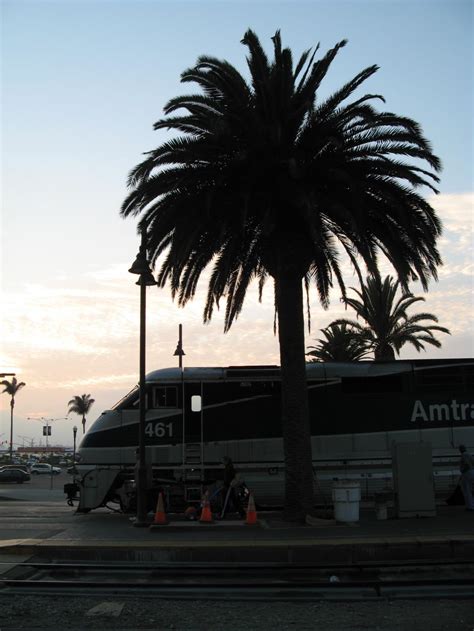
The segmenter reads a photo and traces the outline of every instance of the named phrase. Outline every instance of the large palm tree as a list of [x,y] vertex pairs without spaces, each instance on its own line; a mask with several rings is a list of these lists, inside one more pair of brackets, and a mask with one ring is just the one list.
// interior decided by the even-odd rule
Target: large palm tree
[[[285,517],[301,519],[313,506],[313,475],[306,381],[303,288],[315,283],[322,305],[327,307],[329,291],[335,278],[344,291],[337,248],[338,244],[356,268],[362,260],[371,273],[376,271],[379,251],[389,259],[404,284],[416,275],[425,287],[441,260],[435,245],[441,227],[433,209],[415,189],[423,184],[432,189],[440,164],[416,122],[389,112],[378,112],[370,102],[383,99],[378,95],[352,96],[362,83],[378,70],[376,66],[366,68],[324,101],[315,97],[329,66],[346,41],[342,41],[316,61],[316,51],[306,51],[294,66],[290,49],[282,47],[279,31],[273,36],[274,59],[269,61],[256,35],[249,29],[241,42],[248,48],[249,83],[231,63],[208,56],[200,57],[195,66],[183,72],[181,82],[197,84],[202,92],[175,97],[165,107],[165,118],[154,124],[155,130],[170,129],[175,136],[147,155],[146,159],[131,171],[128,183],[132,190],[122,205],[122,216],[140,216],[139,229],[146,231],[146,242],[154,263],[166,252],[158,277],[160,287],[168,282],[181,307],[194,296],[200,275],[209,264],[212,268],[203,320],[208,321],[223,295],[226,299],[225,332],[240,313],[248,286],[256,278],[261,291],[268,276],[273,279],[280,348],[282,383],[282,430],[284,443],[286,482]],[[417,159],[428,162],[428,170],[415,165]]]
[[306,354],[312,362],[338,361],[342,362],[357,361],[367,357],[370,352],[365,338],[361,335],[357,329],[346,324],[336,324],[333,322],[327,327],[321,330],[325,338],[317,340],[317,346],[309,346],[309,350]]
[[85,434],[86,416],[89,412],[92,406],[95,401],[90,394],[84,394],[80,396],[76,394],[68,403],[69,408],[68,410],[68,414],[72,412],[82,416],[82,420],[83,434]]
[[11,397],[10,401],[11,415],[10,438],[10,447],[9,452],[10,462],[12,462],[13,458],[13,414],[15,403],[15,397],[19,390],[26,385],[24,382],[18,382],[16,377],[12,377],[11,381],[6,380],[2,380],[0,384],[5,387],[2,393],[7,393]]
[[450,334],[448,329],[438,325],[428,324],[424,321],[438,322],[438,318],[430,313],[420,313],[410,316],[406,312],[412,305],[425,299],[421,296],[416,297],[406,290],[398,297],[399,282],[388,275],[383,281],[377,276],[367,278],[366,284],[362,283],[360,290],[351,288],[359,298],[345,297],[345,303],[354,309],[358,317],[365,321],[365,326],[356,321],[344,319],[337,320],[332,324],[351,326],[366,340],[368,345],[373,351],[376,360],[392,360],[399,354],[402,347],[408,343],[414,346],[417,351],[425,350],[425,344],[429,344],[438,348],[442,345],[434,335],[434,331]]

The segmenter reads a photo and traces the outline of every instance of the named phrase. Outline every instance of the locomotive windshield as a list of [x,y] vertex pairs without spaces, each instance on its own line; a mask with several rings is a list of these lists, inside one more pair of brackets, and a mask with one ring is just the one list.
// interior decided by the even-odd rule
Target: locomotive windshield
[[138,401],[139,395],[139,387],[135,386],[132,390],[119,400],[116,404],[112,406],[112,410],[124,409],[127,408],[134,407]]
[[[151,402],[151,408],[176,408],[178,404],[177,390],[177,386],[157,386],[152,388],[150,385],[147,385],[147,408],[150,402],[149,398],[150,394],[152,395]],[[139,387],[135,386],[132,390],[115,404],[111,409],[115,410],[130,409],[136,409],[139,403]]]

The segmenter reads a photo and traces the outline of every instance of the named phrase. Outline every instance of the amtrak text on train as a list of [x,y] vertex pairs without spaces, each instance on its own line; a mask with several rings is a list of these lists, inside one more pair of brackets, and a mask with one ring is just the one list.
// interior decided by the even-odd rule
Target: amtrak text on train
[[424,405],[420,399],[415,401],[411,418],[411,422],[424,421],[430,422],[443,421],[465,421],[474,420],[474,405],[467,403],[458,403],[454,398],[450,403],[434,404]]

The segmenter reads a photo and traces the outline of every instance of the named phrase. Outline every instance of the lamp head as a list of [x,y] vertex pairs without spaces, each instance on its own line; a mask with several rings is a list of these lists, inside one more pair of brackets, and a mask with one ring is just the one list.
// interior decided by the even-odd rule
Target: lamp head
[[150,267],[148,262],[144,248],[140,247],[140,249],[130,269],[128,270],[130,273],[139,275],[150,271]]
[[182,347],[181,343],[178,342],[177,346],[173,354],[175,356],[185,356],[185,353]]

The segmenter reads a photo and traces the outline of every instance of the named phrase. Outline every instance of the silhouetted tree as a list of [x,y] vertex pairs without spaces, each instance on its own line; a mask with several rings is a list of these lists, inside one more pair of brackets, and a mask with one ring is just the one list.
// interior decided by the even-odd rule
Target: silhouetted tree
[[348,362],[361,360],[369,355],[369,350],[365,338],[360,334],[358,330],[346,324],[338,324],[332,323],[321,331],[326,339],[317,339],[317,346],[307,348],[311,349],[305,354],[313,361],[320,362],[333,361]]
[[350,288],[357,294],[358,298],[345,297],[345,303],[354,309],[358,317],[365,321],[365,325],[353,320],[342,319],[336,320],[333,324],[352,326],[367,342],[368,347],[373,351],[376,360],[393,360],[405,344],[412,344],[418,352],[425,349],[424,344],[429,344],[438,348],[442,346],[432,333],[436,331],[451,334],[447,328],[422,322],[428,320],[438,323],[438,318],[430,313],[419,313],[412,316],[407,315],[407,310],[417,302],[424,301],[424,297],[416,297],[405,289],[400,298],[396,296],[400,284],[389,275],[383,281],[377,276],[367,278],[367,282],[361,284],[361,290]]
[[72,412],[77,414],[82,417],[83,435],[85,432],[86,416],[89,412],[95,400],[91,398],[90,394],[84,394],[80,396],[76,394],[68,403],[69,408],[68,410],[68,414]]
[[11,397],[10,401],[11,415],[10,440],[10,447],[9,451],[10,461],[11,463],[13,459],[12,457],[13,447],[13,414],[15,403],[15,397],[19,390],[26,385],[24,382],[18,382],[16,377],[12,377],[12,381],[4,380],[0,382],[4,389],[1,393],[7,393]]
[[[210,56],[200,56],[195,66],[183,72],[181,82],[197,84],[203,92],[174,97],[165,107],[165,118],[154,124],[155,130],[170,129],[177,135],[146,155],[146,159],[131,171],[128,182],[132,190],[122,205],[122,216],[141,216],[139,228],[144,229],[153,263],[166,252],[157,280],[162,288],[169,281],[172,293],[182,307],[194,296],[200,275],[209,264],[212,268],[203,320],[209,321],[222,296],[226,298],[225,332],[240,313],[250,281],[258,279],[260,291],[268,277],[273,278],[280,350],[282,382],[282,428],[284,445],[286,484],[285,517],[301,519],[313,508],[313,478],[305,360],[303,288],[315,283],[322,305],[327,307],[329,291],[335,278],[345,293],[336,246],[340,244],[359,273],[358,260],[363,261],[371,274],[377,271],[377,253],[386,255],[404,284],[417,275],[425,287],[441,261],[435,244],[441,228],[433,209],[414,188],[425,185],[431,188],[436,175],[415,165],[417,157],[437,171],[441,166],[416,122],[389,112],[378,112],[370,102],[383,97],[369,94],[346,101],[378,68],[370,65],[325,100],[315,97],[334,57],[347,42],[342,41],[315,62],[316,51],[306,51],[294,66],[290,49],[282,47],[279,31],[273,36],[274,59],[269,61],[256,35],[249,29],[241,42],[248,48],[249,83],[232,64]],[[409,164],[399,159],[402,155],[409,158]]]

